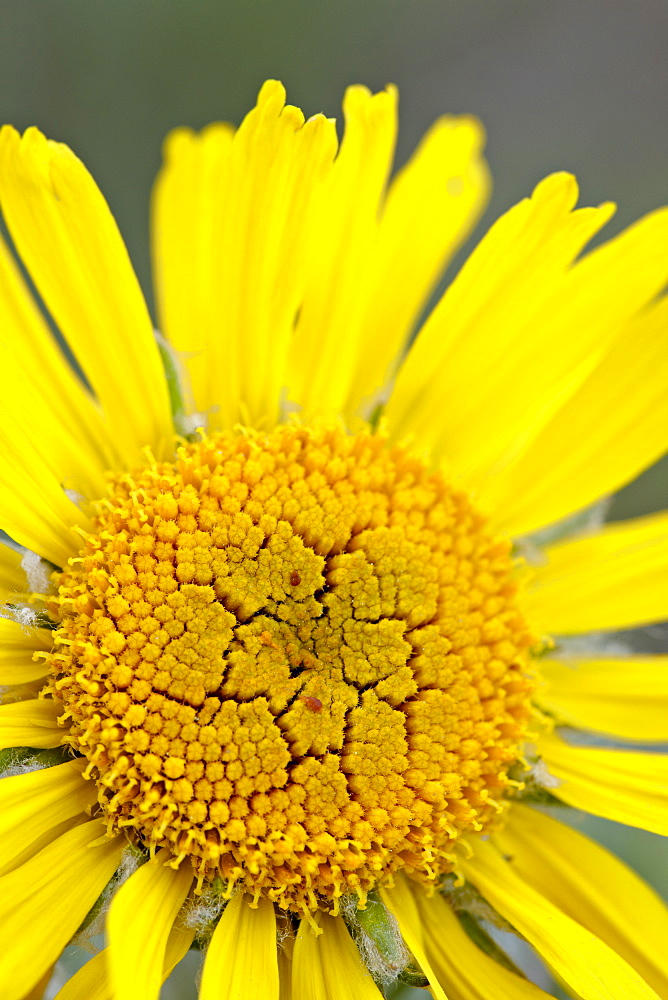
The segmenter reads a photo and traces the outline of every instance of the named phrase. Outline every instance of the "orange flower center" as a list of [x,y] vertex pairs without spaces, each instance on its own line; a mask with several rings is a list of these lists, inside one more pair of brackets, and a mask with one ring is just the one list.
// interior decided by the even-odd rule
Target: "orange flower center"
[[95,528],[72,566],[60,574],[50,687],[69,726],[68,743],[90,761],[85,775],[98,783],[100,807],[112,831],[125,830],[143,846],[170,848],[175,864],[192,863],[202,881],[218,877],[302,913],[352,892],[363,898],[379,880],[399,869],[424,880],[451,869],[453,844],[460,835],[483,830],[498,811],[527,726],[531,686],[525,669],[530,635],[516,604],[516,586],[508,543],[493,538],[467,498],[402,449],[390,449],[379,435],[281,427],[266,435],[222,434],[180,447],[176,459],[114,478],[109,497],[97,504]]

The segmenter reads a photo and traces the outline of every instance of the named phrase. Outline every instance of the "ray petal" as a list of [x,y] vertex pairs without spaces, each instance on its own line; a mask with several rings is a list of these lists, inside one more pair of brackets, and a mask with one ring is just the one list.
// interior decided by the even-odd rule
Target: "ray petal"
[[401,355],[420,313],[446,265],[472,229],[487,201],[490,185],[487,167],[481,153],[484,137],[481,125],[474,119],[464,116],[459,118],[443,117],[430,129],[407,164],[392,180],[381,211],[371,255],[370,272],[364,286],[358,286],[356,294],[365,296],[357,336],[357,355],[352,382],[344,410],[352,426],[355,417],[367,412],[400,362]]
[[3,984],[3,1000],[21,1000],[59,955],[79,926],[118,866],[125,843],[123,837],[90,846],[104,835],[104,824],[98,819],[77,826],[61,836],[24,865],[0,878],[0,918],[3,926],[29,927],[29,933],[14,935],[10,946],[4,948],[0,957],[0,980]]
[[668,995],[668,966],[665,944],[668,939],[668,908],[650,887],[622,862],[604,848],[581,833],[535,809],[513,805],[508,824],[495,838],[502,852],[512,858],[511,866],[523,879],[564,912],[598,936],[627,961],[661,996]]
[[306,417],[321,415],[331,418],[341,413],[349,395],[359,358],[360,336],[375,259],[374,255],[378,221],[392,164],[397,130],[397,94],[393,86],[375,95],[362,85],[347,89],[343,104],[345,123],[343,140],[322,199],[314,212],[310,251],[310,265],[305,293],[294,334],[289,365],[289,399],[300,406]]
[[15,747],[53,748],[61,745],[64,731],[58,725],[58,709],[52,700],[35,698],[23,701],[0,705],[0,749]]
[[560,783],[552,791],[561,800],[572,806],[603,817],[663,835],[668,835],[668,755],[663,754],[572,746],[555,735],[541,737],[538,749],[550,771]]
[[128,465],[141,460],[143,447],[150,446],[158,458],[171,446],[173,433],[166,382],[148,311],[117,226],[101,193],[80,160],[65,145],[48,141],[36,128],[29,128],[22,137],[8,125],[0,132],[0,198],[5,219],[15,245],[43,299],[78,360],[102,406]]
[[65,566],[68,559],[76,554],[80,547],[80,541],[71,529],[78,527],[86,530],[89,526],[88,518],[65,493],[62,482],[57,478],[41,451],[22,436],[20,427],[14,415],[7,412],[0,404],[2,462],[0,466],[0,525],[15,541],[60,567]]
[[98,406],[68,366],[15,265],[4,242],[0,239],[0,328],[5,332],[0,345],[0,363],[3,375],[3,405],[16,416],[25,436],[39,447],[40,452],[49,463],[54,475],[69,488],[90,496],[101,496],[105,491],[104,470],[117,464],[111,436]]
[[602,496],[615,492],[660,458],[667,448],[668,409],[668,299],[663,299],[629,323],[609,353],[528,446],[503,471],[499,471],[485,486],[485,500],[494,512],[494,522],[502,530],[513,536],[525,534],[561,519],[592,504]]
[[0,601],[9,601],[25,598],[29,589],[26,573],[22,568],[22,553],[5,544],[0,543]]
[[627,322],[662,290],[668,276],[668,265],[663,248],[668,237],[668,210],[653,213],[573,264],[582,247],[610,216],[610,206],[572,211],[578,192],[573,177],[556,173],[539,184],[531,197],[508,211],[482,240],[427,321],[400,371],[387,410],[387,420],[394,438],[410,437],[450,466],[486,507],[485,487],[525,449],[599,363]]
[[[105,948],[91,959],[66,982],[53,1000],[116,1000],[108,972],[109,948]],[[181,959],[187,954],[194,936],[193,932],[174,926],[171,931],[167,943],[161,981],[164,982]]]
[[39,679],[48,671],[43,659],[33,659],[33,653],[50,649],[53,642],[53,633],[49,629],[26,627],[10,619],[0,618],[0,685],[24,684]]
[[239,892],[228,903],[215,930],[206,955],[200,992],[200,1000],[246,1000],[250,995],[257,1000],[279,1000],[279,982],[274,904],[269,900],[261,897],[256,908],[250,906],[251,898]]
[[400,930],[406,945],[417,961],[429,982],[430,991],[437,1000],[448,1000],[426,951],[423,936],[422,926],[416,902],[408,882],[401,876],[396,876],[394,885],[391,889],[385,888],[380,890],[380,897],[397,921]]
[[191,866],[185,865],[176,870],[166,865],[172,855],[165,847],[151,860],[136,870],[114,895],[107,918],[107,930],[109,946],[108,968],[114,1000],[157,1000],[160,989],[168,939],[176,917],[187,895],[194,877]]
[[592,933],[561,911],[516,873],[491,843],[477,840],[472,860],[461,863],[461,869],[466,878],[475,885],[493,907],[527,939],[554,971],[581,1000],[614,1000],[622,997],[626,1000],[658,1000],[657,995],[624,960]]
[[320,933],[316,934],[307,920],[302,920],[296,939],[292,963],[292,995],[300,1000],[348,1000],[353,997],[360,1000],[380,1000],[381,995],[363,962],[342,918],[318,912],[313,916]]
[[547,685],[536,693],[535,700],[557,718],[562,724],[599,732],[629,740],[668,741],[668,656],[630,656],[611,658],[577,658],[561,660],[546,658],[541,662],[541,674]]
[[479,949],[468,936],[447,903],[437,893],[429,897],[416,889],[415,894],[422,922],[427,951],[441,983],[452,1000],[535,1000],[549,996],[534,984],[503,967]]
[[63,823],[83,816],[85,810],[95,802],[97,794],[94,784],[82,778],[83,764],[77,760],[50,767],[2,778],[0,782],[0,875],[14,869],[34,855],[45,845],[44,838]]
[[665,583],[668,566],[668,512],[608,524],[597,534],[560,543],[545,550],[546,563],[536,569],[535,579],[526,594],[526,606],[531,619],[551,634],[575,634],[593,630],[629,628],[658,621],[668,618],[668,588]]
[[337,149],[334,123],[319,114],[306,121],[299,109],[285,104],[285,90],[277,81],[268,81],[261,89],[256,107],[247,115],[237,132],[226,125],[212,125],[199,136],[182,129],[171,135],[165,147],[166,162],[155,189],[153,204],[153,248],[161,326],[191,374],[194,409],[208,412],[210,428],[230,427],[240,420],[260,427],[273,426],[279,416],[288,348],[304,288],[311,249],[308,232],[323,181]]

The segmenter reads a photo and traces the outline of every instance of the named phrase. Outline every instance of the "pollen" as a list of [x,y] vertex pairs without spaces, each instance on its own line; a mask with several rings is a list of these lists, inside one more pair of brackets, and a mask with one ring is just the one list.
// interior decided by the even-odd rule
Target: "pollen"
[[80,555],[61,574],[50,610],[57,620],[49,685],[72,749],[87,759],[86,777],[98,785],[98,809],[110,828],[149,848],[169,847],[175,865],[192,864],[201,885],[217,877],[298,912],[337,907],[339,896],[356,894],[362,905],[368,891],[400,869],[425,882],[451,869],[456,841],[486,829],[500,812],[528,722],[532,683],[526,661],[532,638],[518,606],[518,573],[507,542],[494,537],[468,498],[402,448],[390,448],[381,435],[347,435],[341,429],[281,427],[268,434],[226,433],[181,445],[173,462],[155,463],[112,479],[108,498],[98,503]]

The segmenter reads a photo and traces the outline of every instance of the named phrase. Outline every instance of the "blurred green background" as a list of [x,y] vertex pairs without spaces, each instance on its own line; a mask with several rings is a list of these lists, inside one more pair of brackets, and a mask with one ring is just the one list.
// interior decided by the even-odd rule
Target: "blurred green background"
[[[239,122],[266,76],[280,77],[287,86],[290,101],[310,113],[338,114],[343,89],[353,81],[378,89],[391,80],[400,86],[401,126],[397,163],[404,161],[428,125],[442,112],[474,113],[484,121],[489,135],[488,154],[495,181],[494,197],[478,233],[552,169],[569,169],[579,176],[583,203],[617,200],[620,210],[605,232],[610,233],[668,199],[668,8],[666,0],[23,0],[0,0],[0,118],[22,128],[35,123],[51,137],[68,142],[90,167],[117,217],[144,287],[150,296],[147,236],[148,200],[164,134],[175,125],[201,126],[215,118]],[[589,819],[582,825],[605,840],[663,890],[668,891],[668,874],[653,836]],[[626,517],[666,505],[668,478],[665,463],[647,473],[613,502],[612,517]],[[643,635],[644,648],[659,648],[666,635],[657,628]],[[169,997],[186,1000],[188,974],[169,988]]]

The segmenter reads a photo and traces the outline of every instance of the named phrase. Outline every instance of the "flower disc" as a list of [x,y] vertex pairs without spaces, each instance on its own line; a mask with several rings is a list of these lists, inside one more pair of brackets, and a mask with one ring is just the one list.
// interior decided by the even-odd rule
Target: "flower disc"
[[498,812],[526,728],[531,683],[526,674],[526,650],[532,638],[519,611],[509,545],[492,537],[467,498],[400,448],[389,449],[381,436],[281,427],[265,435],[223,434],[181,446],[173,463],[156,463],[113,480],[109,498],[96,505],[95,526],[77,560],[59,576],[51,688],[69,725],[68,742],[90,762],[85,774],[99,785],[99,805],[112,831],[123,829],[145,846],[168,846],[177,865],[189,859],[203,881],[219,875],[302,913],[346,893],[366,894],[381,878],[400,868],[425,880],[450,868],[452,843],[461,834],[482,830]]

